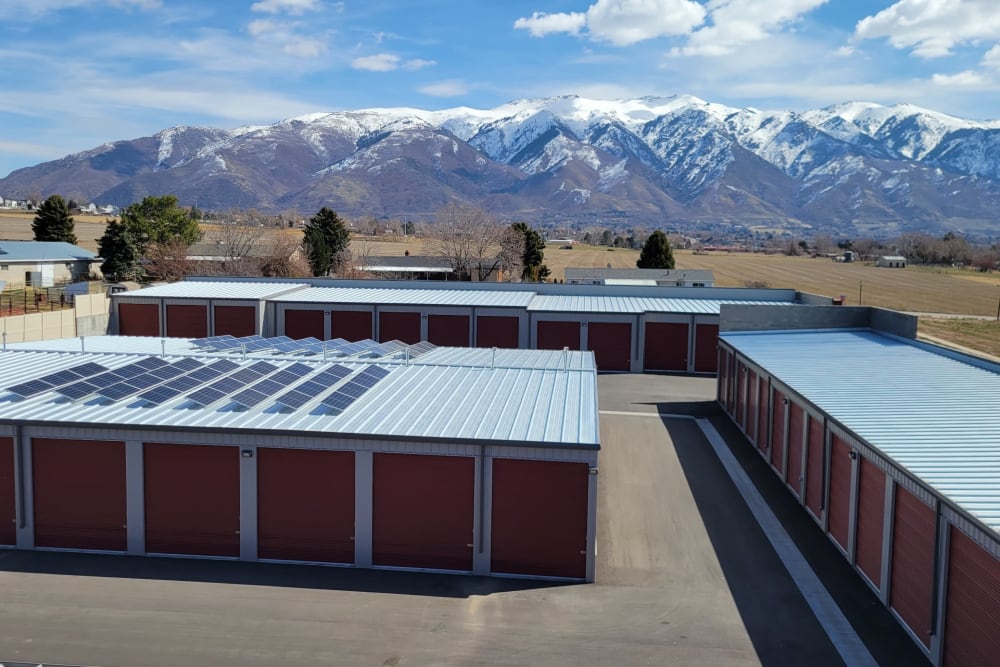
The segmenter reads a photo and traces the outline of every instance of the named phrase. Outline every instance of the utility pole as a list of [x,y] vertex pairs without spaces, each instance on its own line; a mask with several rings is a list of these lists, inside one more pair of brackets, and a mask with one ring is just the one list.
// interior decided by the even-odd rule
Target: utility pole
[[863,282],[864,281],[859,281],[859,293],[858,306],[862,305]]

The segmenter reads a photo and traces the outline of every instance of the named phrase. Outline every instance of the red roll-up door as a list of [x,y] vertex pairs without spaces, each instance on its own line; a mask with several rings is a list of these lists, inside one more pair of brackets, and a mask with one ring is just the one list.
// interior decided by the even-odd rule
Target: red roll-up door
[[428,341],[438,346],[468,347],[470,339],[470,317],[466,315],[442,315],[429,314],[428,319]]
[[509,316],[477,316],[476,347],[519,348],[520,318]]
[[784,472],[783,468],[784,462],[785,428],[785,416],[786,408],[784,395],[778,389],[773,389],[771,402],[772,408],[770,440],[771,447],[770,460],[772,465],[778,472],[779,476],[784,477]]
[[747,420],[747,397],[748,389],[746,384],[747,378],[747,374],[745,366],[739,361],[735,359],[735,407],[737,424],[745,431]]
[[751,442],[757,442],[756,432],[756,428],[758,413],[758,397],[757,393],[758,389],[757,373],[748,370],[747,375],[747,394],[745,422],[745,431],[748,438]]
[[549,349],[560,350],[565,347],[574,350],[580,350],[580,323],[571,321],[538,321],[537,326],[537,349]]
[[895,488],[895,500],[891,564],[891,584],[889,596],[890,605],[925,646],[930,647],[936,536],[936,519],[934,509],[898,484]]
[[270,559],[347,563],[354,563],[355,507],[355,452],[258,448],[258,557]]
[[294,339],[315,338],[321,340],[325,340],[324,311],[315,309],[284,309],[284,335]]
[[726,406],[728,402],[728,383],[729,379],[728,370],[728,352],[724,349],[719,347],[717,352],[719,360],[719,374],[717,378],[717,398],[721,405]]
[[0,545],[16,545],[16,512],[15,489],[15,472],[13,442],[12,438],[0,438]]
[[802,478],[803,472],[802,467],[804,451],[804,437],[803,433],[805,413],[801,406],[790,401],[789,406],[789,423],[787,444],[788,448],[788,465],[786,477],[788,484],[796,495],[801,497],[802,491]]
[[207,306],[198,305],[167,304],[166,309],[166,337],[193,338],[205,338],[208,334],[208,315]]
[[821,518],[821,510],[823,498],[824,482],[824,429],[822,421],[809,416],[808,439],[806,445],[806,477],[805,481],[806,493],[806,505],[817,518]]
[[687,371],[688,361],[689,325],[685,323],[646,322],[645,327],[644,360],[643,366],[645,371]]
[[421,342],[421,333],[420,312],[380,312],[379,317],[379,341],[384,342],[394,340],[398,340],[404,343],[411,344]]
[[585,578],[586,572],[588,485],[589,466],[585,463],[550,462],[506,459],[493,459],[492,477],[491,570],[498,573]]
[[118,309],[119,318],[118,329],[119,335],[128,336],[160,336],[160,309],[159,304],[120,303]]
[[229,335],[236,337],[242,337],[258,334],[256,308],[252,306],[232,306],[214,305],[214,336]]
[[589,322],[588,327],[588,348],[594,352],[598,370],[605,371],[627,371],[631,370],[632,336],[632,328],[630,323]]
[[694,372],[717,373],[717,358],[716,351],[718,339],[719,325],[715,324],[697,323],[695,332]]
[[846,551],[848,547],[850,522],[850,511],[852,476],[852,464],[850,456],[850,449],[846,443],[834,434],[832,438],[830,470],[829,517],[828,532]]
[[867,459],[861,457],[860,461],[858,511],[857,515],[856,558],[857,565],[876,587],[881,587],[881,575],[885,510],[886,474]]
[[153,553],[228,556],[239,556],[239,502],[240,492],[238,447],[181,445],[157,443],[144,443],[145,524],[146,552]]
[[766,378],[758,375],[757,408],[756,426],[758,445],[761,451],[766,451],[769,445],[768,400],[768,382]]
[[735,354],[729,353],[726,358],[727,368],[727,387],[727,411],[731,416],[735,416],[735,412],[737,408],[737,394],[738,368],[736,367]]
[[373,338],[373,317],[371,311],[353,311],[344,310],[331,312],[331,339],[342,338],[349,341],[359,341]]
[[986,551],[953,525],[950,529],[950,538],[946,614],[946,626],[944,640],[944,667],[954,667],[996,665],[1000,655],[1000,560]]
[[373,465],[373,510],[372,541],[373,561],[375,565],[455,570],[472,570],[474,530],[474,459],[470,457],[454,457],[375,453]]
[[125,450],[124,442],[32,438],[32,449],[34,524],[35,545],[39,547],[123,551],[127,549]]

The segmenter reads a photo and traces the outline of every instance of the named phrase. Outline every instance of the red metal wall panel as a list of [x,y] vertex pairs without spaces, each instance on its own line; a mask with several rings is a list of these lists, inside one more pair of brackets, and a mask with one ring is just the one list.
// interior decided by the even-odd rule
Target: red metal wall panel
[[785,416],[786,408],[784,394],[777,389],[773,389],[771,402],[772,408],[770,441],[771,445],[770,461],[773,467],[778,470],[779,475],[783,475],[785,436]]
[[331,311],[331,339],[342,338],[349,341],[359,341],[373,338],[373,316],[371,311]]
[[683,323],[646,322],[645,327],[644,358],[644,371],[687,371],[688,361],[689,324]]
[[538,321],[537,326],[537,349],[551,349],[560,350],[565,347],[571,350],[580,350],[580,323],[573,321]]
[[716,352],[719,328],[718,324],[697,323],[695,332],[694,370],[698,372],[713,373],[717,372],[717,357]]
[[821,515],[824,484],[824,429],[822,420],[816,419],[810,416],[808,427],[808,439],[806,445],[806,477],[805,481],[806,493],[806,505],[818,519]]
[[252,306],[233,306],[215,305],[213,309],[214,315],[214,336],[229,335],[236,337],[243,337],[257,334],[258,325],[257,321],[256,308]]
[[15,474],[13,438],[0,438],[0,545],[16,545],[16,517]]
[[944,640],[944,667],[956,667],[996,665],[1000,659],[1000,561],[974,542],[962,532],[952,526],[950,530],[950,539],[945,633]]
[[492,477],[491,570],[500,573],[582,578],[586,576],[587,523],[589,465],[576,463],[499,459],[493,459]]
[[747,396],[748,390],[747,383],[748,375],[746,367],[739,361],[735,359],[734,363],[735,375],[734,379],[735,387],[735,418],[738,425],[745,431],[747,420]]
[[239,451],[238,447],[184,445],[144,442],[145,526],[146,552],[163,553],[235,557],[239,555],[239,498],[240,494]]
[[768,412],[768,382],[766,378],[758,375],[757,408],[756,425],[758,445],[761,451],[766,451],[769,445]]
[[315,309],[285,309],[284,314],[284,335],[294,339],[303,339],[311,337],[321,340],[325,339],[324,311]]
[[118,334],[125,336],[160,336],[160,309],[159,304],[120,303],[118,307],[119,320],[118,325]]
[[470,317],[466,315],[451,315],[429,314],[428,319],[428,341],[438,346],[468,347],[470,340]]
[[380,312],[379,317],[379,341],[384,342],[394,340],[398,340],[404,343],[413,344],[420,342],[421,338],[420,312]]
[[745,432],[751,442],[757,443],[757,434],[756,427],[758,415],[758,397],[757,393],[758,389],[758,377],[756,373],[749,371],[747,373],[747,391]]
[[166,337],[193,338],[203,338],[208,336],[208,313],[207,306],[200,305],[167,304],[166,309]]
[[898,484],[895,488],[895,494],[889,602],[891,606],[926,647],[930,647],[934,576],[936,519],[934,510]]
[[727,371],[727,411],[731,416],[735,416],[737,390],[736,385],[738,378],[738,369],[735,363],[735,354],[729,352],[726,357]]
[[857,534],[856,561],[858,566],[876,587],[881,587],[881,575],[885,510],[885,496],[886,478],[885,473],[863,456],[860,461],[857,521]]
[[124,442],[32,438],[31,442],[35,544],[39,547],[123,551],[127,549],[125,450]]
[[508,316],[477,316],[476,341],[476,347],[519,348],[520,318]]
[[588,325],[588,349],[594,351],[598,370],[630,371],[631,366],[632,342],[632,325],[627,323],[591,322]]
[[373,561],[375,565],[454,570],[472,570],[474,530],[474,458],[376,453],[373,462],[373,510],[372,541]]
[[259,558],[344,563],[354,563],[355,507],[355,452],[258,448],[258,554]]
[[832,438],[830,468],[829,518],[828,529],[830,535],[846,550],[848,546],[850,523],[850,510],[852,479],[852,462],[850,456],[850,449],[846,443],[834,434]]
[[718,366],[719,370],[717,380],[717,400],[725,407],[728,402],[728,354],[726,350],[720,347],[717,351],[718,359]]
[[789,412],[789,423],[787,444],[788,448],[788,457],[787,482],[795,493],[800,496],[802,492],[802,467],[804,451],[804,438],[803,433],[805,413],[802,407],[796,403],[790,401],[788,408]]

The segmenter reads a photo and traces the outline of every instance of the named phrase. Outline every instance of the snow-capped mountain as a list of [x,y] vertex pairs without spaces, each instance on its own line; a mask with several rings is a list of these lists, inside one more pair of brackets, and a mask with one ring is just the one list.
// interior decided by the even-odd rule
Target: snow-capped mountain
[[183,203],[210,209],[238,207],[309,212],[326,204],[346,214],[427,219],[449,200],[466,200],[512,219],[586,224],[691,227],[707,223],[728,223],[775,228],[803,227],[845,233],[894,233],[910,229],[954,229],[998,235],[1000,226],[993,218],[1000,196],[1000,123],[965,120],[910,105],[885,106],[852,102],[800,113],[733,108],[688,96],[609,101],[569,97],[514,101],[489,110],[458,108],[438,111],[392,108],[310,114],[271,125],[224,130],[188,127],[169,128],[151,137],[117,142],[13,173],[0,181],[3,196],[58,192],[72,198],[125,205],[148,194],[176,193]]

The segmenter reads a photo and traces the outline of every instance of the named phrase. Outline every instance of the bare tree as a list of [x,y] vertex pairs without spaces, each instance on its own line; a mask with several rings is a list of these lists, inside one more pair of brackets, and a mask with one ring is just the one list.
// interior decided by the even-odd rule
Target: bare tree
[[362,241],[355,242],[351,242],[348,248],[338,260],[338,267],[337,276],[342,278],[361,279],[370,278],[372,274],[365,269],[370,265],[370,259],[372,255],[372,248],[369,243]]
[[463,204],[452,203],[437,212],[430,249],[433,254],[447,259],[460,280],[471,280],[475,271],[478,280],[486,280],[493,272],[502,271],[512,276],[519,273],[520,259],[523,254],[523,237],[481,209]]
[[192,273],[193,263],[188,257],[188,244],[179,238],[172,238],[160,243],[152,244],[146,249],[144,267],[148,274],[158,280],[171,281],[177,281]]
[[214,228],[206,232],[202,245],[206,254],[217,259],[212,265],[211,273],[218,275],[241,276],[261,276],[260,266],[262,258],[268,254],[268,247],[272,242],[273,233],[268,230],[272,222],[272,218],[252,209],[245,211],[228,211]]
[[260,259],[260,275],[271,277],[289,277],[298,278],[311,276],[312,272],[306,259],[302,254],[300,242],[289,234],[278,233],[272,235],[270,244]]

